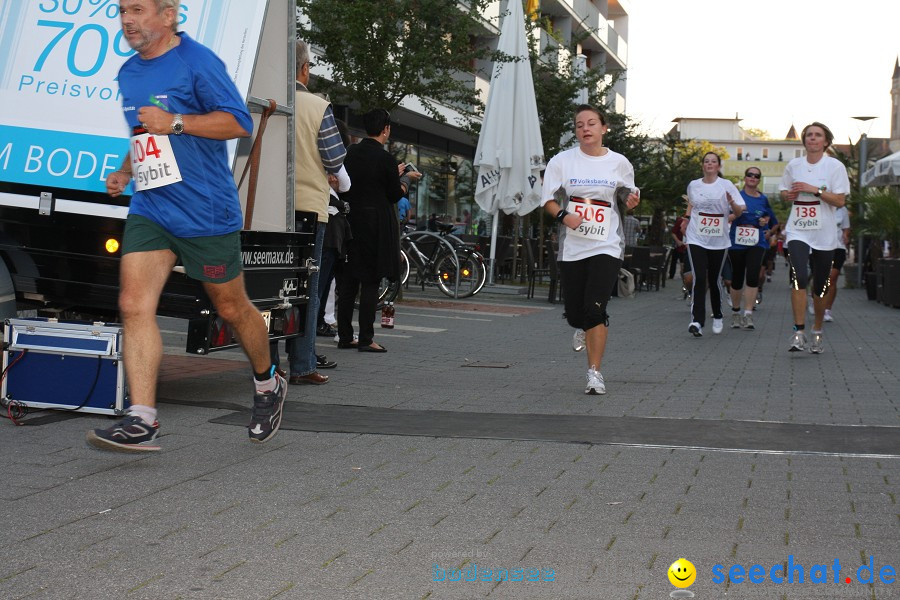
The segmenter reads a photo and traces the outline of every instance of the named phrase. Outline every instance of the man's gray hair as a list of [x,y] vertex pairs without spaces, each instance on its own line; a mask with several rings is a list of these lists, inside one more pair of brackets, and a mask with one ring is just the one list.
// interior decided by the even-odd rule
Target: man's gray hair
[[[180,0],[155,0],[156,7],[157,9],[157,13],[160,14],[166,9],[171,8],[176,11],[176,18],[177,16],[177,12],[180,6]],[[174,24],[173,22],[173,31],[177,31],[177,17]]]
[[296,72],[299,73],[303,65],[309,62],[309,48],[306,42],[302,40],[296,40]]

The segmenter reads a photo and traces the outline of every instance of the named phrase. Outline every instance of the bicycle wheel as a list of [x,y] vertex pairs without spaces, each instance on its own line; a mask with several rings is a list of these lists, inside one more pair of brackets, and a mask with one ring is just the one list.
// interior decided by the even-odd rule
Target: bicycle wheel
[[376,307],[380,309],[387,303],[395,300],[399,293],[401,286],[405,284],[408,279],[410,271],[410,267],[409,260],[406,254],[401,249],[400,256],[400,278],[396,281],[392,282],[383,277],[379,285],[378,298]]
[[[437,274],[437,284],[442,293],[450,297],[466,298],[472,296],[482,289],[486,279],[486,266],[478,253],[466,248],[462,248],[457,251],[458,270],[452,255],[448,252],[439,257],[435,264],[435,270]],[[459,276],[459,295],[455,295],[457,271]]]

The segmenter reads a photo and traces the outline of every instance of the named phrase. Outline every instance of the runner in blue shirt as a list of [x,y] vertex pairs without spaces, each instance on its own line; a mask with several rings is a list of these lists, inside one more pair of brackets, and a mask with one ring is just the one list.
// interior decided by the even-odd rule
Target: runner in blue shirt
[[765,234],[770,227],[777,225],[777,219],[769,203],[766,195],[759,191],[762,174],[758,167],[752,166],[745,170],[744,186],[740,193],[746,206],[742,214],[732,221],[730,231],[731,246],[729,250],[729,257],[732,267],[731,291],[732,309],[732,328],[754,329],[752,313],[757,297],[763,258],[769,245]]
[[120,267],[120,313],[124,327],[123,350],[131,404],[125,417],[113,426],[88,432],[87,442],[100,449],[119,452],[157,451],[156,383],[162,355],[162,345],[155,310],[165,284],[179,258],[188,276],[203,282],[203,287],[221,317],[232,327],[251,363],[256,383],[249,433],[252,442],[266,442],[279,430],[287,385],[271,363],[265,321],[247,297],[243,279],[240,247],[241,211],[236,188],[228,162],[226,140],[249,136],[253,126],[249,114],[223,63],[211,51],[177,31],[179,0],[121,0],[119,4],[123,37],[137,53],[123,65],[118,76],[125,116],[132,130],[131,149],[121,168],[107,177],[107,193],[116,198],[134,178],[135,187],[125,228]]

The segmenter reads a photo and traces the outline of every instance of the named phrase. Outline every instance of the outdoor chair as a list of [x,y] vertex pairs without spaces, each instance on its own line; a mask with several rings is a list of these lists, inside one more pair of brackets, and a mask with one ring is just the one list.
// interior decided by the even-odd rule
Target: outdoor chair
[[550,277],[551,271],[549,265],[544,267],[539,267],[539,260],[540,256],[537,250],[537,240],[529,238],[525,238],[524,242],[527,260],[527,269],[528,287],[527,298],[533,298],[535,290],[536,281],[539,276],[542,283],[544,275]]

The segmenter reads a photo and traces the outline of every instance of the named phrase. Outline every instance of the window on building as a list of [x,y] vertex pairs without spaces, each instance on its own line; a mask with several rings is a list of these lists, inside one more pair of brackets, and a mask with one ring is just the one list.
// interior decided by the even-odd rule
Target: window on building
[[803,152],[799,149],[795,149],[794,152],[794,157],[797,158],[802,156],[801,152]]
[[767,160],[769,157],[769,149],[767,148],[763,148],[762,151],[762,158],[763,160]]
[[737,160],[739,161],[743,160],[743,148],[741,147],[737,147]]

